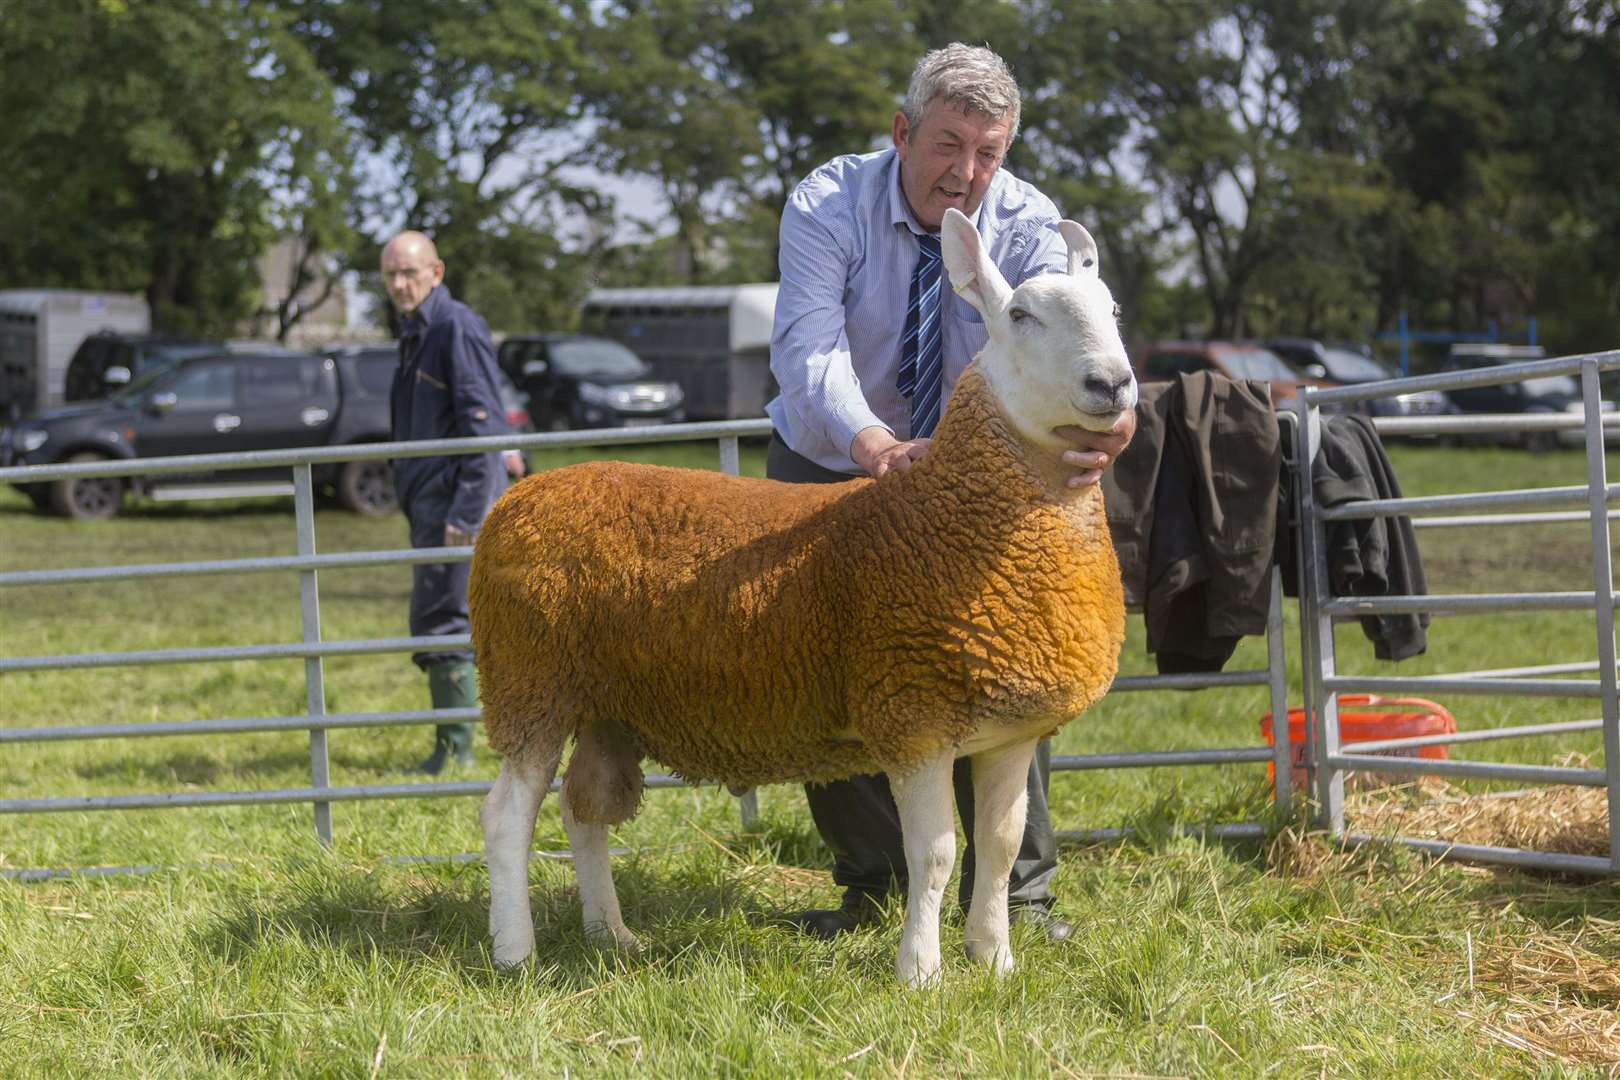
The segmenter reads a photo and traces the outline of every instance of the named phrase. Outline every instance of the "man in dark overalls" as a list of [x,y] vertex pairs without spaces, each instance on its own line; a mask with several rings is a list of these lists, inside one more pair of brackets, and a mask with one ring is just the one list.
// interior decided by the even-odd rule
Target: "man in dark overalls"
[[[400,361],[391,390],[392,437],[396,440],[426,440],[509,433],[500,400],[493,342],[485,320],[454,298],[442,283],[445,268],[431,240],[421,232],[405,231],[386,244],[381,257],[382,280],[400,319]],[[406,458],[394,461],[396,492],[408,522],[412,548],[470,545],[488,509],[505,488],[507,471],[500,450],[487,453]],[[467,600],[468,562],[414,565],[409,624],[412,636],[464,634],[469,630]],[[477,691],[472,654],[466,646],[413,654],[413,661],[427,673],[433,708],[476,707]],[[451,761],[461,766],[472,763],[472,723],[438,725],[433,751],[418,767],[421,772],[438,775]]]

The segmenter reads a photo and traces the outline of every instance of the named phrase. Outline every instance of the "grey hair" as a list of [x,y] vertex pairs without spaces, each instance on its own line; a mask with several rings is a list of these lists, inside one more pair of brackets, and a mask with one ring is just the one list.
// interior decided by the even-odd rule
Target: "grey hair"
[[948,104],[958,104],[996,118],[1011,116],[1006,146],[1010,147],[1019,127],[1021,102],[1018,86],[1004,60],[987,47],[971,46],[958,42],[925,53],[914,68],[902,109],[911,131],[915,132],[928,106],[937,98]]

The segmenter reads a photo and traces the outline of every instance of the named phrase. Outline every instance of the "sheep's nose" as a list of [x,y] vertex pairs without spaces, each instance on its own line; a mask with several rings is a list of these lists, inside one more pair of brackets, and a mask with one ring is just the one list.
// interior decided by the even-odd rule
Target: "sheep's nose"
[[1099,376],[1087,376],[1083,381],[1083,387],[1087,394],[1096,399],[1120,402],[1127,400],[1133,376],[1128,373],[1118,380],[1108,380]]

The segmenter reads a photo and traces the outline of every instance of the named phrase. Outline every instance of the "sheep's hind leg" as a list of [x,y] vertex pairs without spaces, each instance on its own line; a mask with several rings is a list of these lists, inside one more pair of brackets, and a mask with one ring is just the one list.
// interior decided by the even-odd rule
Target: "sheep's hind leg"
[[581,904],[583,924],[588,938],[599,945],[629,950],[639,947],[638,939],[624,924],[611,872],[607,824],[580,822],[571,809],[565,788],[561,798],[561,817],[568,836]]
[[937,979],[941,963],[939,937],[941,902],[956,857],[951,773],[955,755],[948,751],[926,761],[910,774],[888,774],[900,817],[908,877],[907,910],[896,962],[897,978],[910,987],[922,986]]
[[637,948],[638,940],[624,924],[612,876],[608,848],[609,826],[629,819],[639,806],[643,786],[639,744],[633,732],[616,722],[600,722],[580,728],[560,796],[563,823],[568,835],[581,903],[583,923],[588,937],[599,944],[626,949]]
[[974,834],[975,866],[974,885],[964,932],[965,948],[970,959],[990,966],[996,974],[1005,974],[1013,970],[1014,958],[1009,945],[1008,879],[1022,838],[1026,819],[1028,774],[1034,743],[1022,743],[976,754],[971,758],[974,799]]
[[493,958],[496,965],[505,968],[519,965],[534,952],[534,929],[528,891],[529,854],[537,813],[555,772],[560,753],[539,766],[514,757],[505,758],[495,782],[480,811],[490,885],[490,932],[494,940]]

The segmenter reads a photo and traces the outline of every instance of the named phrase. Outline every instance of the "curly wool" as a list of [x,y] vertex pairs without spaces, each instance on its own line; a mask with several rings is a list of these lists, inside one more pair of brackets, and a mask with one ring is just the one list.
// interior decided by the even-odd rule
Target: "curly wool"
[[615,738],[688,778],[747,785],[790,780],[822,780],[911,766],[947,747],[971,746],[977,733],[1054,729],[1101,697],[1114,678],[1125,625],[1119,568],[1105,522],[1100,487],[1052,497],[1000,415],[976,364],[961,378],[929,452],[909,470],[837,485],[800,485],[653,466],[598,461],[535,475],[512,488],[491,511],[477,543],[468,590],[488,741],[505,756],[560,744],[567,736]]

